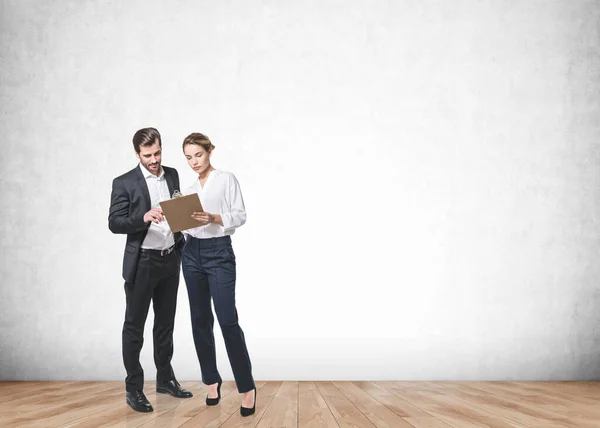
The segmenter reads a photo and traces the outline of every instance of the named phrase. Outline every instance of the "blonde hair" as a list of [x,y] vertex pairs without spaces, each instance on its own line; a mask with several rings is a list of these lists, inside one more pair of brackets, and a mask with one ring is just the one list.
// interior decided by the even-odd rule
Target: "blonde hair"
[[182,149],[185,149],[185,145],[198,145],[204,148],[208,153],[215,148],[215,147],[207,136],[201,133],[192,133],[185,138],[183,142]]

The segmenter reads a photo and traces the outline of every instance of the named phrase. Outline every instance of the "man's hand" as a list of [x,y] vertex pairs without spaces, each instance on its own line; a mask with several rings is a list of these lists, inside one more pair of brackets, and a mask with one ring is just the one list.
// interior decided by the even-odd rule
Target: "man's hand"
[[215,218],[216,217],[212,214],[205,212],[194,212],[191,217],[193,218],[200,223],[200,227],[214,222]]
[[164,220],[164,217],[161,208],[154,208],[149,211],[145,214],[143,219],[145,223],[148,223],[152,221],[155,223],[158,223]]

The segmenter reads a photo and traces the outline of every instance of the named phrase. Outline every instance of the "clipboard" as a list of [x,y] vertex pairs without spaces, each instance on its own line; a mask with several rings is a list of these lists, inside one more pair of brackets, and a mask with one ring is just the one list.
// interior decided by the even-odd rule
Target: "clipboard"
[[197,193],[193,193],[189,195],[178,197],[165,201],[159,202],[164,215],[171,230],[174,233],[193,228],[201,226],[201,224],[190,216],[195,212],[202,212],[204,211]]

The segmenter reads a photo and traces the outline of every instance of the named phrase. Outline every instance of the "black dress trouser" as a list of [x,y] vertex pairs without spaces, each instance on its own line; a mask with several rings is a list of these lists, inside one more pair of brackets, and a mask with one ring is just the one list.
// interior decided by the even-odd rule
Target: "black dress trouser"
[[125,382],[127,391],[136,391],[143,390],[144,380],[144,373],[139,360],[140,354],[144,340],[144,328],[151,301],[153,305],[154,315],[153,340],[154,344],[154,359],[157,372],[156,383],[163,383],[175,379],[171,363],[173,352],[173,333],[180,274],[180,253],[174,249],[168,254],[161,255],[159,250],[142,250],[140,256],[136,278],[134,283],[125,282],[126,310],[122,334],[122,348],[124,365],[127,373]]

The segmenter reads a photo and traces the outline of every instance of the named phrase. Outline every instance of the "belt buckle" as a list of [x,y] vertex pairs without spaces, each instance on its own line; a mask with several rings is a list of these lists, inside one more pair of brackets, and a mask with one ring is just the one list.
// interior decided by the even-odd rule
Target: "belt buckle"
[[170,254],[171,251],[173,250],[174,246],[170,247],[171,248],[161,250],[161,256],[164,256]]

